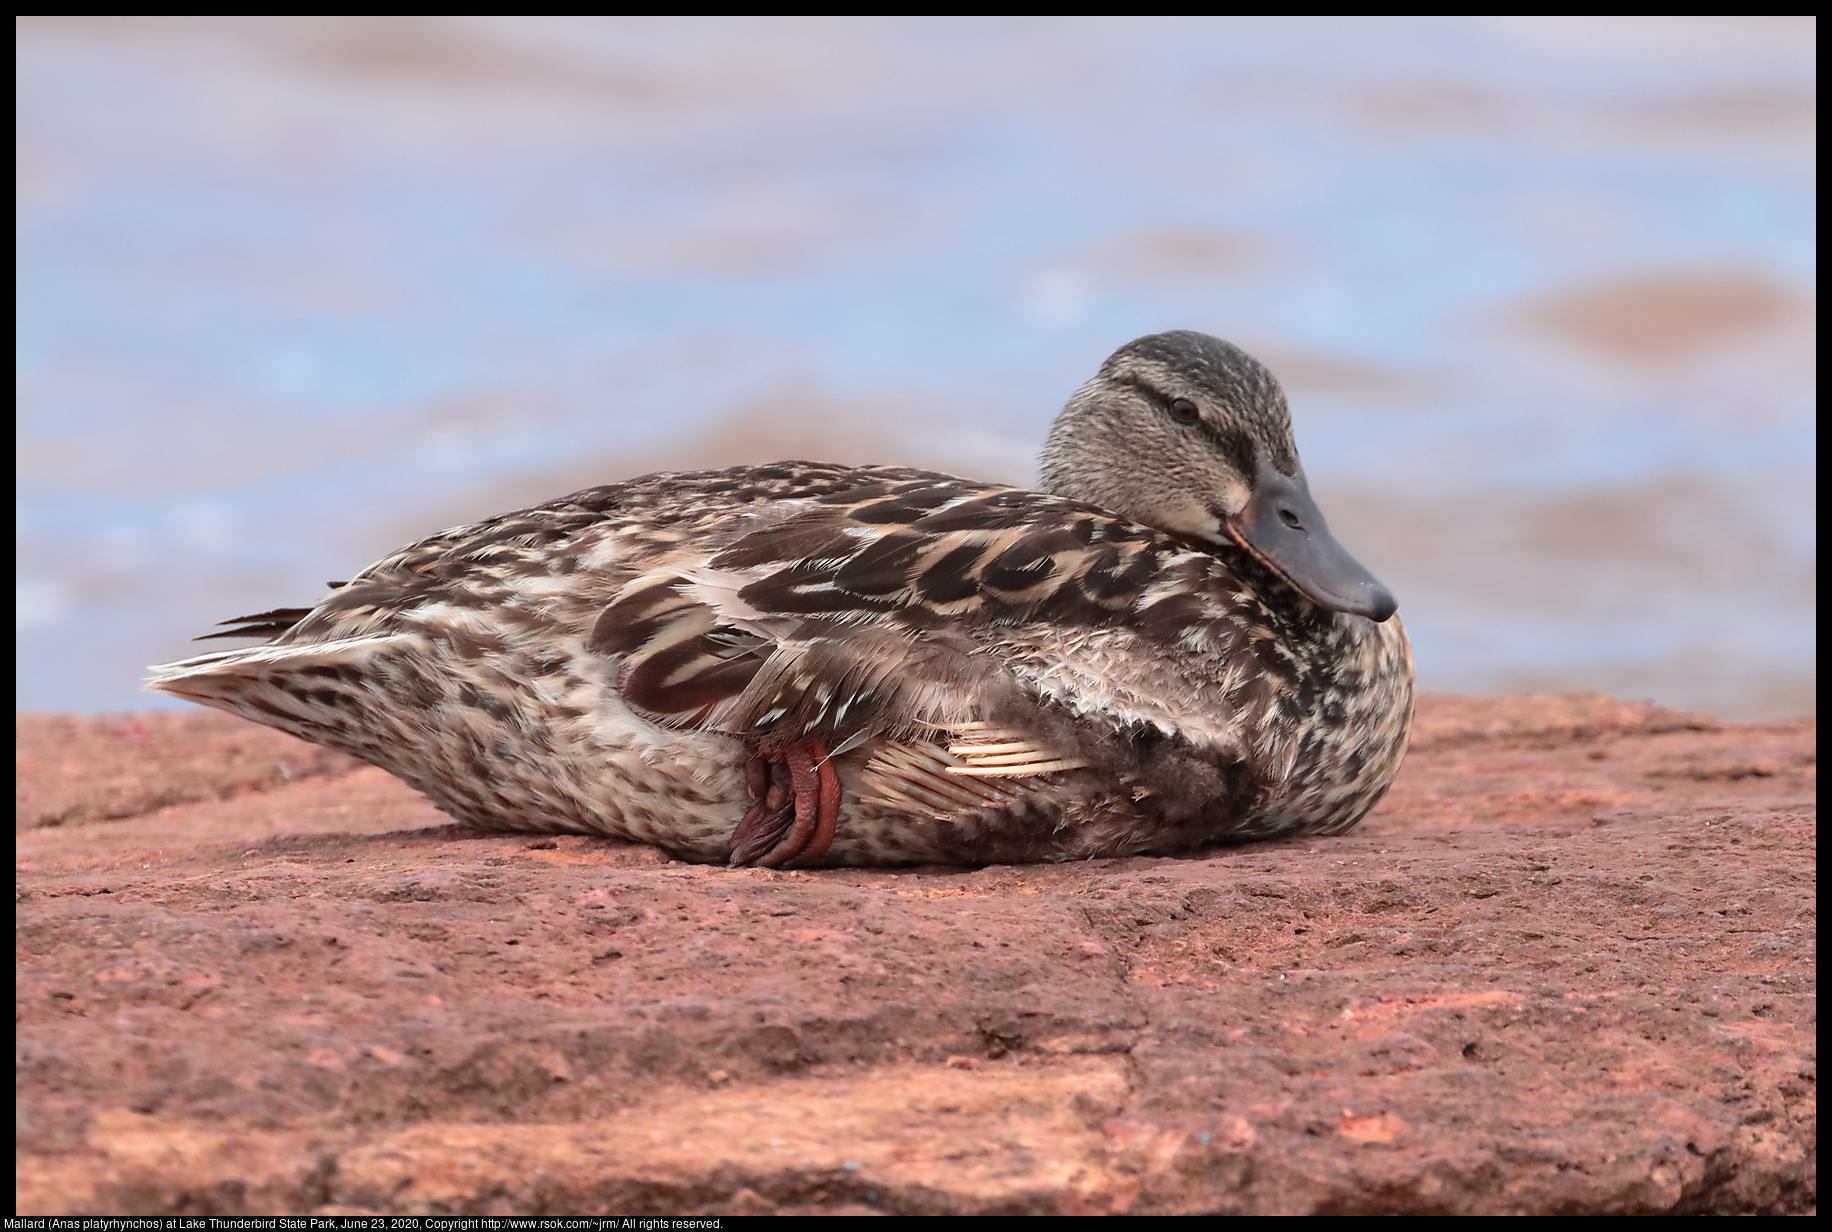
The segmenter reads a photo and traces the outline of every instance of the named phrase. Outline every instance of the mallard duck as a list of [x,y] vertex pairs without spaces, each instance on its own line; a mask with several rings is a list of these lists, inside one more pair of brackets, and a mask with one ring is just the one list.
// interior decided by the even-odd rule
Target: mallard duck
[[492,830],[602,834],[658,845],[685,859],[765,867],[1046,861],[1189,851],[1209,844],[1350,830],[1386,792],[1404,753],[1413,711],[1412,656],[1392,595],[1330,535],[1298,460],[1285,395],[1269,371],[1231,343],[1178,330],[1137,339],[1116,351],[1062,409],[1043,448],[1040,492],[910,468],[801,462],[641,476],[436,534],[370,566],[313,606],[241,616],[210,637],[265,636],[268,643],[161,665],[149,687],[243,716],[384,767],[466,824]]

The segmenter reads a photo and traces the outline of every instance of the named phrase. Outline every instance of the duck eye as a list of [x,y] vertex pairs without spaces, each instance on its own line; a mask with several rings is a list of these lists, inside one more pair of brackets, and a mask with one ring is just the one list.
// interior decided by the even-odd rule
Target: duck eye
[[1192,401],[1182,398],[1177,398],[1170,403],[1170,410],[1173,416],[1178,422],[1187,424],[1196,422],[1201,418],[1199,409]]

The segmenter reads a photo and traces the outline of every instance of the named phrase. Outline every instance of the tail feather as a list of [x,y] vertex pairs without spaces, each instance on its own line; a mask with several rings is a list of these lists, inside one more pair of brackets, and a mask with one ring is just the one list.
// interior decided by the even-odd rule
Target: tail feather
[[274,638],[290,630],[312,612],[314,608],[279,608],[264,612],[232,618],[218,623],[217,628],[224,630],[200,636],[192,640],[198,641],[228,638],[258,637]]
[[[227,638],[256,637],[272,638],[288,632],[313,612],[316,607],[283,607],[217,622],[216,627],[225,631],[206,634],[192,640],[200,641]],[[342,581],[326,582],[327,589],[338,590],[349,584]]]
[[[277,698],[302,691],[298,682],[311,676],[336,674],[370,665],[378,654],[398,647],[412,635],[390,635],[296,645],[273,645],[218,651],[152,667],[144,687],[271,724]],[[285,687],[290,678],[294,687]]]

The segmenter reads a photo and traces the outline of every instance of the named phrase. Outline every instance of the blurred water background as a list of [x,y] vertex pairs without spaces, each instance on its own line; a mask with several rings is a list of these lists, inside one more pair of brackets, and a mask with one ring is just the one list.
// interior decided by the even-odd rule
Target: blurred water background
[[1399,594],[1425,688],[1483,693],[1590,688],[1747,718],[1813,708],[1813,25],[1810,17],[1176,18],[36,17],[19,26],[19,707],[52,710],[143,709],[142,666],[194,652],[187,639],[229,615],[304,602],[388,550],[441,528],[649,470],[801,457],[923,465],[994,479],[1032,481],[1036,448],[1061,401],[1121,342],[1169,327],[1212,331],[1258,353],[1286,382],[1310,482],[1339,537]]

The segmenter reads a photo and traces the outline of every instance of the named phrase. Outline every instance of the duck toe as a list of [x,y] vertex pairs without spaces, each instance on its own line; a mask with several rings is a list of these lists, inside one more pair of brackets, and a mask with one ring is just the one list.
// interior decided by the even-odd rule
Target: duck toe
[[835,834],[843,791],[826,743],[817,739],[794,744],[759,748],[747,766],[747,785],[752,802],[734,831],[729,865],[779,868],[795,860],[816,860],[829,849]]

